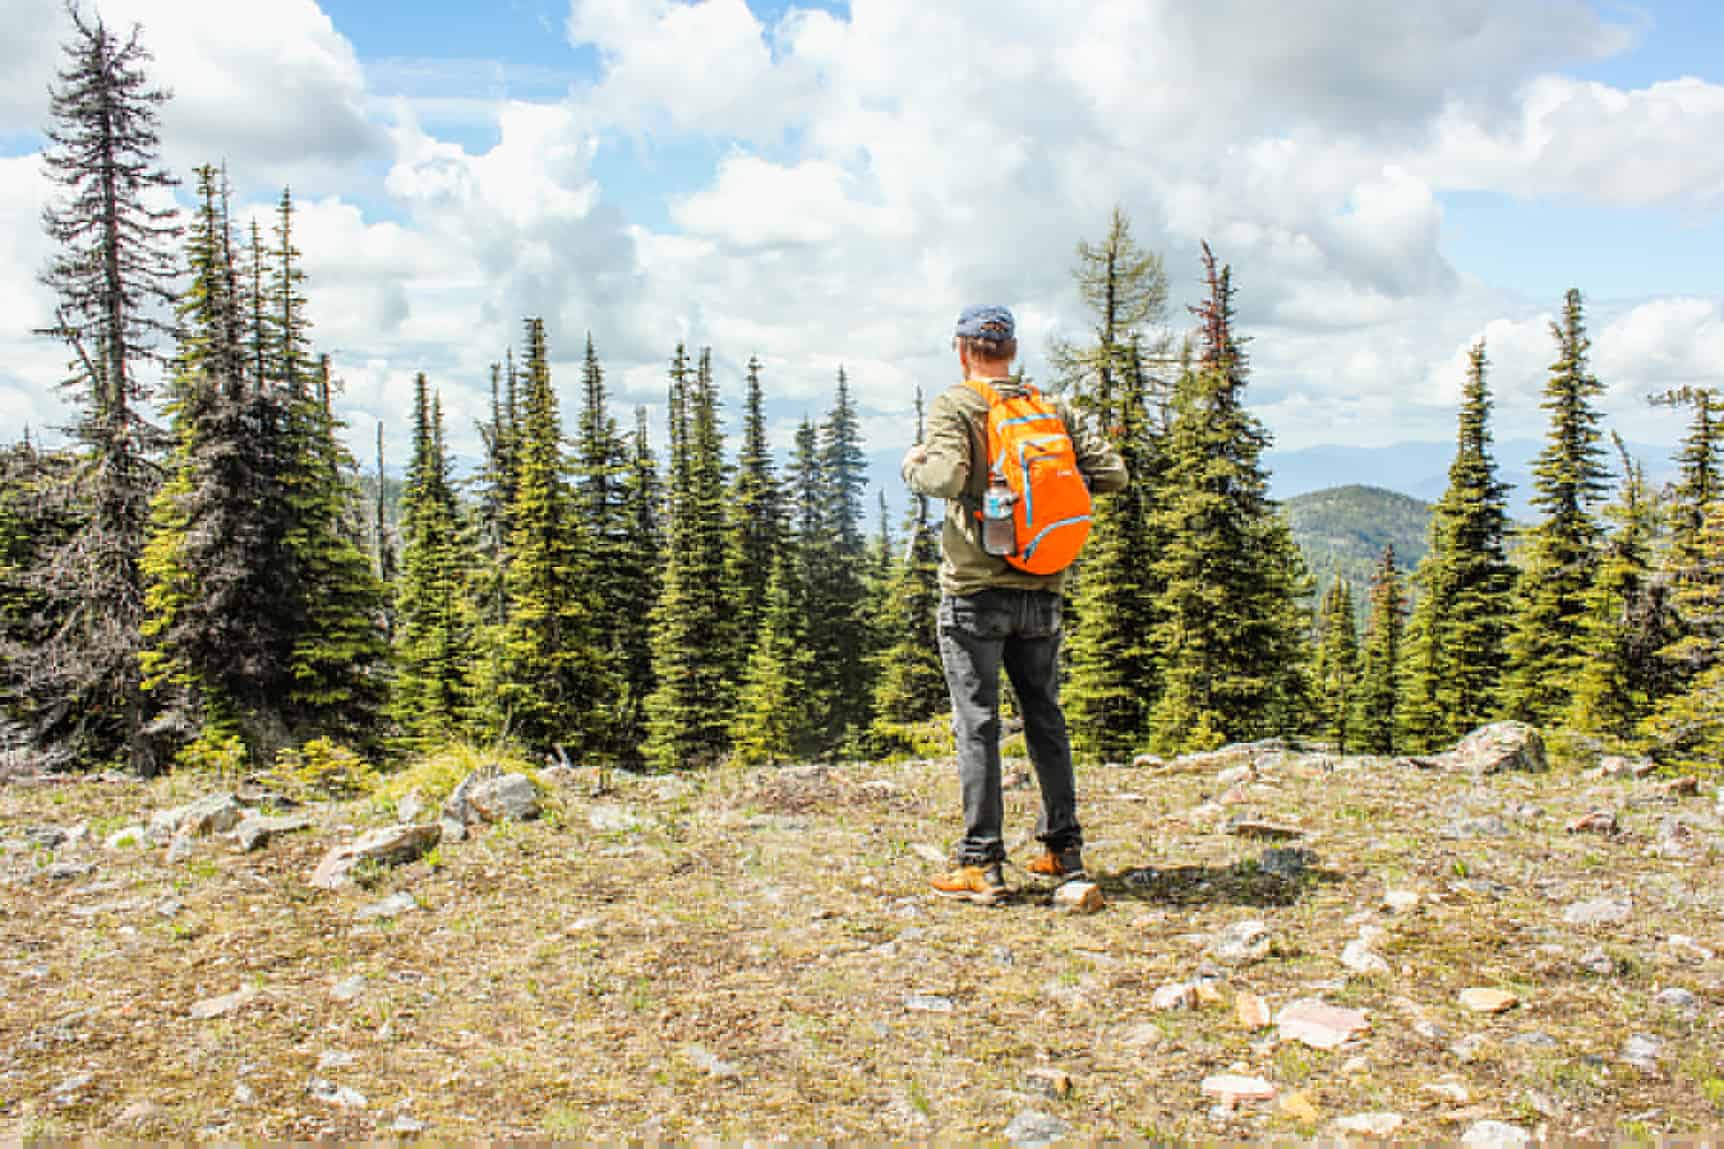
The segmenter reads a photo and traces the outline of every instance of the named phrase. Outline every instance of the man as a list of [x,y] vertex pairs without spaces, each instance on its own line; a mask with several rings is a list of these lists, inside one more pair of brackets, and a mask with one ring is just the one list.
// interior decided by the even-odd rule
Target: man
[[[957,869],[932,879],[936,893],[990,905],[1008,893],[1002,870],[1005,858],[999,748],[999,676],[1002,666],[1009,675],[1023,713],[1027,748],[1038,778],[1043,806],[1036,835],[1047,851],[1027,867],[1030,873],[1064,882],[1085,876],[1069,739],[1057,692],[1064,573],[1032,575],[983,550],[977,514],[986,488],[988,401],[973,388],[956,384],[937,397],[929,411],[925,444],[913,447],[902,462],[903,480],[918,494],[945,499],[938,640],[953,705],[965,832],[956,854]],[[954,344],[964,379],[987,382],[1003,399],[1021,395],[1024,389],[1010,377],[1017,346],[1013,316],[1004,306],[966,308],[957,322]],[[1129,481],[1123,461],[1101,436],[1078,424],[1063,405],[1058,408],[1074,446],[1080,470],[1095,493],[1121,490]]]

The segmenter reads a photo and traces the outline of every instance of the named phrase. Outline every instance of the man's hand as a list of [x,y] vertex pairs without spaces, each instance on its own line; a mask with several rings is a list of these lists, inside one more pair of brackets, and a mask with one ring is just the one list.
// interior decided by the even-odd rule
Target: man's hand
[[920,466],[927,461],[927,451],[923,445],[918,444],[911,447],[906,454],[901,465],[901,471]]

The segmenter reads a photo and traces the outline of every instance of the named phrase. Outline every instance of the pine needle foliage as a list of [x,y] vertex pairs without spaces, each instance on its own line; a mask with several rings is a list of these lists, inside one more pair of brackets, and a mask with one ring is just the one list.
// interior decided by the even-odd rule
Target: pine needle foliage
[[1488,720],[1495,711],[1506,656],[1504,645],[1515,575],[1507,557],[1507,487],[1498,478],[1491,447],[1488,359],[1482,339],[1472,347],[1457,423],[1456,453],[1450,465],[1447,487],[1432,512],[1427,553],[1414,574],[1417,597],[1407,629],[1398,720],[1397,750],[1417,753],[1438,748]]
[[1353,732],[1357,748],[1365,753],[1383,755],[1396,753],[1398,689],[1407,607],[1401,572],[1397,566],[1394,547],[1386,546],[1371,582],[1369,608],[1360,659],[1359,677],[1354,693]]
[[1540,521],[1529,531],[1513,626],[1505,643],[1509,662],[1503,685],[1502,708],[1508,716],[1542,726],[1562,718],[1584,659],[1581,634],[1587,595],[1599,559],[1602,525],[1593,509],[1608,487],[1600,415],[1595,405],[1604,388],[1590,370],[1587,358],[1589,347],[1580,292],[1572,289],[1566,294],[1561,319],[1550,326],[1557,349],[1541,404],[1550,419],[1545,445],[1534,465],[1534,505],[1541,513]]

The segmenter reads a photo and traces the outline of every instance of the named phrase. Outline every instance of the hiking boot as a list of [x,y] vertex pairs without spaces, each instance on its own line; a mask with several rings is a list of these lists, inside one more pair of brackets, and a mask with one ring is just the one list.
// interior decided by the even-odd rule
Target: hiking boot
[[995,862],[984,866],[964,865],[948,873],[939,875],[932,879],[931,884],[936,893],[942,896],[966,900],[983,905],[991,905],[1005,897],[1009,891],[1004,879],[1001,863]]
[[1086,873],[1080,847],[1074,846],[1057,851],[1049,850],[1028,864],[1026,871],[1039,877],[1051,878],[1059,882],[1086,880]]

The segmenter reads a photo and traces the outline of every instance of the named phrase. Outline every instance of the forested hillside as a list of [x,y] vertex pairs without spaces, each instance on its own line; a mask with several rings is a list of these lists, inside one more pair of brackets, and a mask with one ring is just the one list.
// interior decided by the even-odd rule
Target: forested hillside
[[1362,612],[1366,604],[1369,588],[1385,547],[1392,546],[1400,561],[1411,568],[1425,557],[1431,505],[1410,496],[1372,486],[1350,485],[1305,493],[1288,499],[1283,505],[1296,540],[1318,586],[1327,587],[1337,576],[1350,583],[1357,608]]

